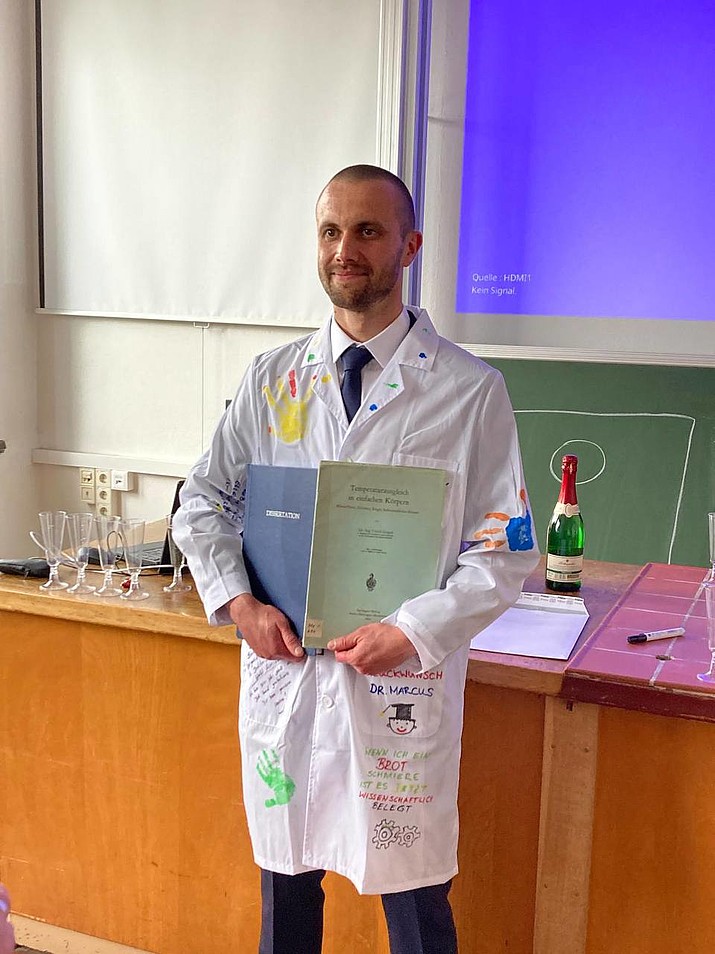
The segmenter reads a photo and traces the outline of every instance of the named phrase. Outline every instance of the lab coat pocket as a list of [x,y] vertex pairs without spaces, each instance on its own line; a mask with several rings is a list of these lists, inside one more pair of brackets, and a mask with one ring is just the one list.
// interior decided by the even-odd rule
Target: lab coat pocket
[[303,674],[303,665],[276,660],[265,659],[255,654],[244,640],[241,649],[241,679],[239,711],[241,720],[254,725],[261,725],[269,728],[280,729],[286,725],[293,710],[298,690]]
[[445,673],[441,668],[420,673],[418,663],[405,663],[400,667],[379,676],[362,676],[356,673],[353,685],[353,709],[356,722],[363,734],[375,738],[396,740],[409,735],[413,739],[428,739],[438,732],[442,723],[445,693]]
[[391,461],[394,465],[440,469],[446,472],[445,504],[442,523],[444,527],[455,509],[455,503],[460,492],[461,478],[459,463],[453,460],[441,459],[395,452]]
[[464,477],[458,461],[434,458],[396,452],[393,456],[392,463],[396,465],[443,469],[446,473],[445,503],[442,518],[442,553],[439,565],[438,580],[443,581],[445,575],[452,571],[460,545],[464,504]]

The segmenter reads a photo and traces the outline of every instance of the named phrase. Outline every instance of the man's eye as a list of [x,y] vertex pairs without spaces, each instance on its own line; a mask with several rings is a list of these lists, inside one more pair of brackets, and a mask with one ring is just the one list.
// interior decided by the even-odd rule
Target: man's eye
[[363,228],[363,235],[370,237],[374,236],[376,234],[376,230],[372,228],[369,228],[365,227],[367,228]]
[[331,238],[335,237],[337,231],[333,228],[325,228],[323,234],[325,238]]

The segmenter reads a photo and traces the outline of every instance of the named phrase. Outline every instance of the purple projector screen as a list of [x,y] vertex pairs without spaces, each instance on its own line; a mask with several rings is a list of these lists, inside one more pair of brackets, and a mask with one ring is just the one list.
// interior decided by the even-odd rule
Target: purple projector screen
[[695,320],[715,318],[715,4],[709,0],[581,0],[471,0],[456,310],[462,313]]

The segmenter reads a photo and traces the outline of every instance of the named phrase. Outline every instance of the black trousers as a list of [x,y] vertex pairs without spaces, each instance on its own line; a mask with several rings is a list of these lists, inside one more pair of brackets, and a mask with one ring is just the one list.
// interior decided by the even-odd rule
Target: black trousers
[[[322,945],[324,892],[321,884],[326,871],[312,871],[292,876],[261,870],[262,903],[262,923],[259,954],[321,954]],[[457,954],[457,937],[448,896],[451,885],[451,881],[444,884],[381,895],[388,929],[391,954]]]

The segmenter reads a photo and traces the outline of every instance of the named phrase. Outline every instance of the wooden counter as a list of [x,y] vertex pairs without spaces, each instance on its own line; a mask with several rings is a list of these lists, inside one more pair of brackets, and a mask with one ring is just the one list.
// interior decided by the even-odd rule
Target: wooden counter
[[[150,593],[150,599],[134,602],[128,602],[117,597],[99,598],[91,594],[77,598],[63,590],[45,592],[40,589],[41,580],[33,580],[0,574],[0,610],[21,612],[34,616],[62,619],[67,622],[86,623],[132,630],[136,632],[156,632],[236,645],[235,629],[229,626],[221,627],[208,626],[203,608],[195,590],[179,594],[166,594],[163,589],[172,579],[157,573],[147,575],[142,572],[142,587]],[[94,585],[100,586],[101,575],[90,570],[86,580]],[[71,573],[63,568],[61,572],[64,580],[73,580]],[[190,582],[188,572],[185,581]]]
[[[11,885],[15,910],[53,925],[160,954],[247,954],[256,950],[260,915],[259,875],[253,865],[243,811],[236,720],[239,673],[238,647],[232,627],[209,629],[195,593],[169,597],[160,590],[167,578],[146,579],[152,598],[140,604],[40,593],[37,582],[0,576],[0,878]],[[460,797],[461,818],[460,869],[452,894],[462,954],[646,954],[709,953],[713,886],[705,873],[714,845],[703,814],[715,789],[715,760],[705,751],[713,728],[683,720],[621,711],[562,698],[566,663],[472,652],[468,672]],[[379,898],[359,897],[345,879],[328,875],[325,954],[387,954],[388,946]],[[584,644],[635,576],[638,568],[587,562],[583,595],[592,617],[579,643]],[[629,891],[627,917],[609,891],[610,879],[635,875],[631,854],[638,858],[638,886]],[[665,921],[676,911],[688,945],[679,947]],[[642,786],[636,825],[622,802]],[[659,908],[674,877],[679,893]],[[540,571],[524,587],[541,589]],[[682,774],[667,762],[677,752]],[[639,832],[640,843],[627,836],[631,827]],[[698,764],[697,778],[685,770]]]

